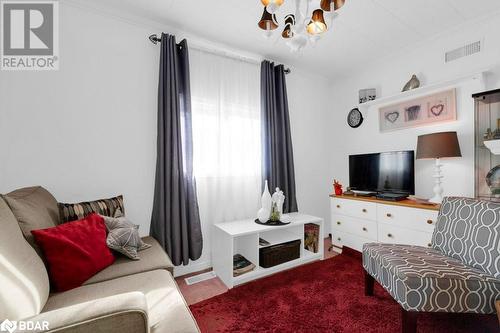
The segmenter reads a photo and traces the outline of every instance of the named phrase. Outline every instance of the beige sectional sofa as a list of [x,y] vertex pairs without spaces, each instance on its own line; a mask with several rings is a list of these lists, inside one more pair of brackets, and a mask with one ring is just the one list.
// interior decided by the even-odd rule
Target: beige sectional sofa
[[[198,327],[173,278],[173,266],[168,256],[154,239],[150,237],[144,239],[153,247],[140,252],[141,260],[135,261],[118,256],[114,264],[86,281],[83,286],[61,293],[51,293],[47,271],[43,261],[24,237],[16,218],[4,199],[0,197],[0,323],[7,319],[11,321],[31,321],[41,323],[48,322],[50,332],[92,333],[101,332],[136,333],[147,332],[162,333],[171,332],[199,332]],[[48,211],[54,207],[46,207]]]

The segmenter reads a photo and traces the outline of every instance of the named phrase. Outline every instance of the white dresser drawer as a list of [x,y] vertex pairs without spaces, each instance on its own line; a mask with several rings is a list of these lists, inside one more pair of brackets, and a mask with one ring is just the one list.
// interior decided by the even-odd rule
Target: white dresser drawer
[[438,211],[405,207],[399,206],[379,204],[377,210],[377,221],[381,223],[385,223],[399,227],[412,229],[425,232],[432,233],[434,229],[438,215]]
[[375,241],[377,240],[377,223],[374,221],[335,214],[332,221],[332,230],[335,230],[348,233]]
[[363,244],[368,243],[373,243],[374,241],[372,240],[346,233],[339,231],[332,231],[332,241],[334,245],[341,248],[344,246],[354,249],[361,252],[362,250]]
[[375,221],[377,217],[377,204],[369,202],[352,200],[346,199],[332,198],[331,203],[331,210],[332,214],[340,214],[345,216],[349,216],[358,218],[367,219]]
[[387,224],[380,223],[378,226],[378,238],[379,242],[384,243],[400,244],[417,245],[427,247],[431,246],[432,233],[411,230],[394,226]]

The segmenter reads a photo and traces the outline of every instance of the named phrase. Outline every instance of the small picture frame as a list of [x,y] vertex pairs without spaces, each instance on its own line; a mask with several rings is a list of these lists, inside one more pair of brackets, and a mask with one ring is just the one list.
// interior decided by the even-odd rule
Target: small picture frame
[[359,90],[359,104],[362,104],[376,99],[376,90],[375,88],[371,88],[369,89],[365,89]]

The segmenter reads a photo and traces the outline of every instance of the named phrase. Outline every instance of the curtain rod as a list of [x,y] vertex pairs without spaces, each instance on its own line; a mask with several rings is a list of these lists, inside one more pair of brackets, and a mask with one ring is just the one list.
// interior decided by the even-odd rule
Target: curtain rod
[[[224,52],[216,51],[207,49],[207,48],[198,47],[194,44],[192,47],[198,50],[205,52],[211,53],[217,55],[235,59],[247,62],[249,63],[260,64],[260,61],[240,56],[229,55],[228,53]],[[151,42],[156,45],[161,42],[161,38],[160,38],[155,34],[153,34],[148,37]],[[289,74],[291,73],[291,69],[289,68],[285,68],[285,71],[284,69],[285,74]]]

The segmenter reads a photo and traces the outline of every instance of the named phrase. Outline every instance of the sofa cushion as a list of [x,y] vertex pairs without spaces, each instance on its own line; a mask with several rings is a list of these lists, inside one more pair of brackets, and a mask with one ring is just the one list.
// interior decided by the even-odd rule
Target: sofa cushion
[[107,199],[101,199],[93,201],[76,203],[59,203],[59,207],[61,219],[62,223],[78,220],[83,218],[88,215],[92,213],[96,213],[100,215],[109,216],[115,216],[115,212],[118,208],[123,215],[125,212],[123,198],[120,194],[119,196]]
[[38,186],[36,187],[29,187],[16,190],[5,195],[3,197],[11,209],[18,222],[24,236],[37,252],[40,254],[40,251],[34,241],[31,231],[41,229],[54,227],[60,223],[58,205],[56,199],[43,187]]
[[139,226],[132,223],[124,216],[112,217],[103,216],[108,232],[107,240],[106,241],[108,247],[120,253],[133,260],[141,260],[137,252],[152,247],[142,240],[139,235]]
[[40,246],[48,264],[51,283],[55,290],[60,291],[65,291],[80,286],[85,281],[103,269],[111,265],[114,261],[114,257],[110,250],[106,244],[106,227],[103,218],[97,214],[92,214],[83,219],[68,223],[62,224],[56,227],[42,230],[33,230],[32,232],[38,245]]
[[457,259],[468,265],[479,269],[500,279],[500,204],[496,203],[464,198],[445,198],[441,207],[438,218],[432,241],[433,247],[446,255]]
[[60,308],[94,300],[101,298],[119,294],[137,291],[141,292],[145,295],[148,306],[148,316],[150,328],[152,333],[181,332],[185,333],[192,332],[199,332],[197,325],[188,307],[180,293],[172,276],[165,270],[156,270],[119,278],[112,280],[84,286],[62,293],[52,294],[49,298],[43,312],[54,310]]
[[139,273],[161,269],[168,270],[173,276],[173,265],[168,256],[157,241],[151,237],[144,237],[143,240],[146,243],[151,245],[151,247],[140,252],[141,256],[141,260],[135,261],[122,256],[116,257],[114,264],[106,268],[92,277],[84,283],[84,285],[91,284]]
[[363,245],[363,265],[366,271],[378,281],[405,310],[412,311],[435,312],[464,312],[489,314],[495,312],[494,305],[496,300],[500,295],[500,281],[489,275],[479,270],[465,265],[457,259],[446,257],[437,250],[423,247],[407,245],[397,245],[374,243],[369,243]]
[[0,197],[0,321],[6,318],[13,320],[17,320],[38,314],[46,303],[49,292],[49,281],[47,272],[42,261],[23,236],[17,220],[3,199]]

